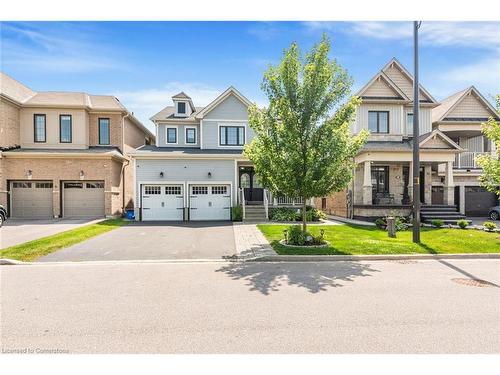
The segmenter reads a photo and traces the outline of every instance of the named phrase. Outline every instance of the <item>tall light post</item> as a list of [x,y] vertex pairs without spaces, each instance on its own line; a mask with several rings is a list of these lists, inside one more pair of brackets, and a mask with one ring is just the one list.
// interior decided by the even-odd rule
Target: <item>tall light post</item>
[[413,243],[420,243],[420,171],[419,148],[419,98],[418,55],[418,31],[422,22],[414,21],[414,31],[413,29],[414,37],[414,71],[413,94]]

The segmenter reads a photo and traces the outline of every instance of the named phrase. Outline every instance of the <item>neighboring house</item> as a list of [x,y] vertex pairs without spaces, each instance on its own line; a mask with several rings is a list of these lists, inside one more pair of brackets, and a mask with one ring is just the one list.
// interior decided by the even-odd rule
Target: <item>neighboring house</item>
[[172,97],[173,105],[165,107],[151,118],[156,127],[156,145],[144,146],[133,152],[136,186],[136,219],[141,220],[231,220],[231,208],[237,205],[243,205],[246,218],[263,219],[269,204],[293,205],[295,201],[284,197],[273,199],[270,195],[257,181],[252,163],[243,156],[243,147],[253,139],[253,132],[248,123],[248,107],[252,103],[233,87],[229,87],[226,91],[205,107],[196,107],[190,97],[182,92]]
[[113,216],[122,214],[126,208],[133,208],[133,174],[128,153],[137,147],[154,141],[154,135],[143,126],[115,97],[74,92],[36,92],[0,71],[0,203],[8,208],[11,217],[20,218],[86,217]]
[[[498,204],[498,200],[496,195],[479,186],[478,176],[482,174],[482,169],[477,165],[476,156],[487,153],[493,154],[496,152],[494,143],[481,133],[482,123],[488,122],[488,118],[492,116],[498,120],[499,117],[495,109],[474,86],[454,94],[443,100],[441,104],[432,110],[433,129],[438,129],[463,148],[464,152],[457,154],[453,164],[453,177],[455,185],[455,193],[460,212],[469,216],[486,216],[490,208]],[[433,193],[436,203],[440,202],[443,189],[441,181],[444,175],[444,170],[439,169],[437,174],[433,178]]]
[[[363,128],[370,131],[369,139],[355,159],[356,165],[353,180],[346,191],[335,194],[336,198],[317,200],[316,204],[327,211],[337,211],[340,216],[345,212],[347,216],[369,220],[391,214],[409,215],[411,211],[413,165],[412,161],[413,135],[413,77],[398,60],[392,58],[356,95],[362,98],[362,103],[358,109],[355,120],[351,126],[351,134],[358,134]],[[457,154],[463,151],[462,147],[440,130],[432,127],[432,110],[440,105],[425,88],[420,85],[419,90],[420,112],[419,132],[420,156],[420,198],[422,203],[427,206],[438,203],[452,206],[457,203],[455,199],[454,164]],[[346,211],[339,209],[345,201]],[[337,207],[332,208],[330,202],[336,202]],[[440,189],[436,190],[433,185],[439,185]]]

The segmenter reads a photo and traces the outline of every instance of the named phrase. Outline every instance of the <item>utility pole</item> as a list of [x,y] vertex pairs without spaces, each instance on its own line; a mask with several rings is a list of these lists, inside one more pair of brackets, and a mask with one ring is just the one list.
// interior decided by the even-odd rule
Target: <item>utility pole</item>
[[418,63],[418,31],[422,22],[414,21],[414,72],[413,95],[413,243],[420,243],[420,171],[419,148],[419,83],[418,70],[419,72]]

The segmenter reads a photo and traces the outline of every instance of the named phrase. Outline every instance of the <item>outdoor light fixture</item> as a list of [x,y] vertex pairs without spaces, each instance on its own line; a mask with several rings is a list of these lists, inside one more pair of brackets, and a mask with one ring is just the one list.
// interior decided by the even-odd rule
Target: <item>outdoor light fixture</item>
[[33,178],[32,177],[32,170],[28,170],[27,173],[28,180],[29,179]]
[[84,179],[84,171],[82,170],[81,169],[79,174],[80,178],[80,179]]
[[162,178],[164,177],[164,173],[162,170],[159,175],[160,175],[161,179]]
[[208,177],[211,178],[212,176],[211,172],[208,172]]

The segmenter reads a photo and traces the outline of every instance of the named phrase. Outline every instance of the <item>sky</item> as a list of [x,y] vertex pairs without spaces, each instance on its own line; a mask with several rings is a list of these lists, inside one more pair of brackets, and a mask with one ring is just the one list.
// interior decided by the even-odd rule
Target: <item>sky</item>
[[[283,52],[293,41],[297,42],[301,51],[306,53],[326,32],[332,43],[331,57],[344,67],[354,79],[353,93],[369,81],[392,57],[396,57],[409,71],[413,71],[412,22],[164,22],[0,22],[0,69],[36,91],[73,91],[114,95],[149,128],[154,129],[149,117],[171,103],[171,96],[181,91],[190,95],[197,106],[207,105],[231,84],[253,102],[264,106],[266,99],[260,88],[263,75],[268,66],[279,62]],[[500,22],[429,22],[422,22],[420,33],[420,82],[436,99],[440,100],[473,84],[489,99],[500,91]]]

